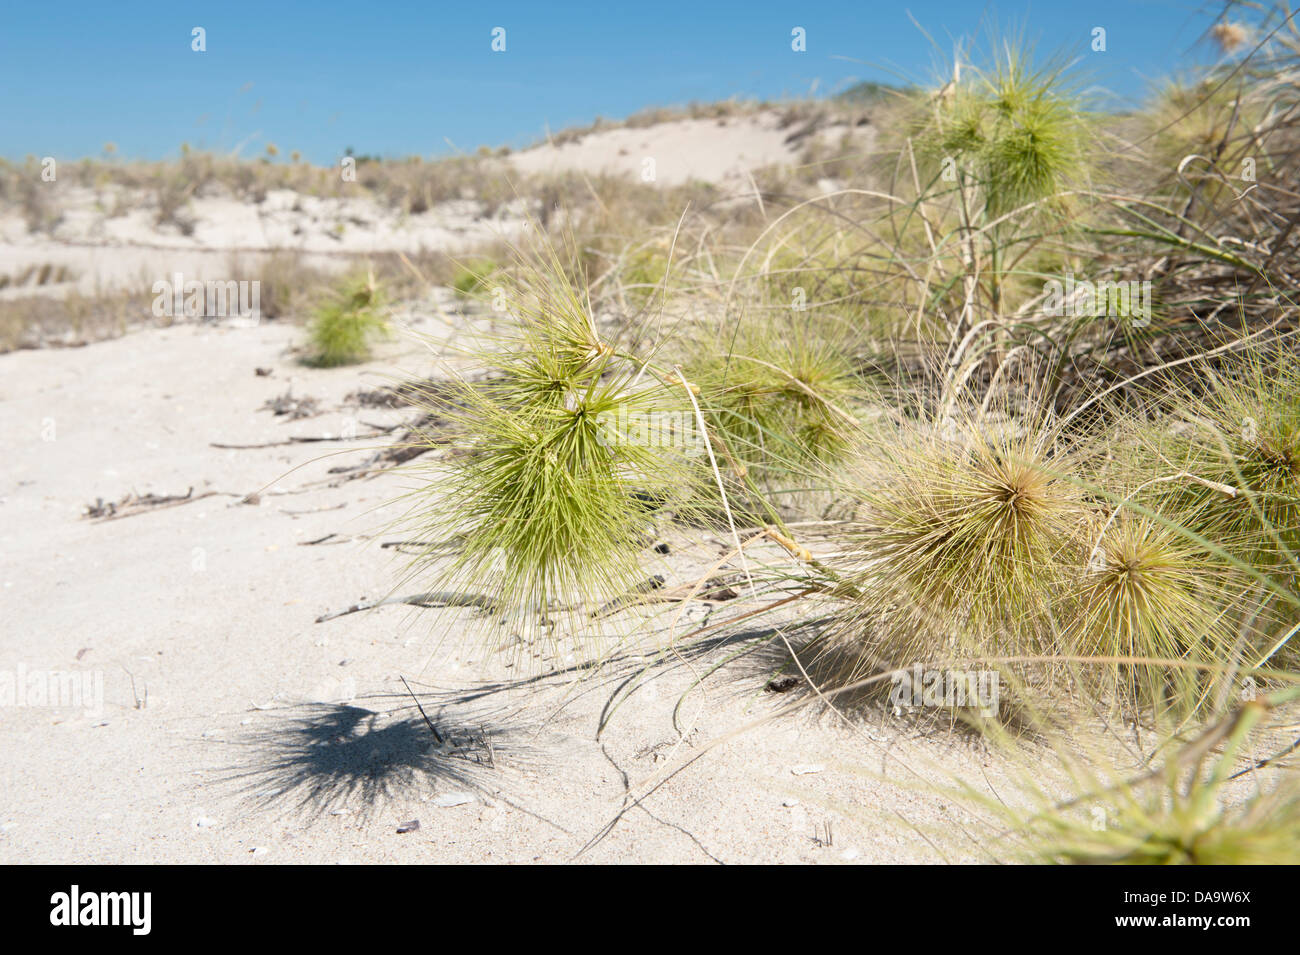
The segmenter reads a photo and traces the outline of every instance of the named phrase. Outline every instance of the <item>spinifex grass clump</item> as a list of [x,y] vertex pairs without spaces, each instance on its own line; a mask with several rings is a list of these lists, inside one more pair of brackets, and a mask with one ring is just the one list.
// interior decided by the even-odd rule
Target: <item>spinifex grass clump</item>
[[932,101],[932,116],[919,137],[924,152],[937,162],[943,180],[975,187],[987,216],[993,218],[1035,202],[1046,202],[1056,211],[1064,211],[1062,191],[1084,183],[1092,162],[1088,117],[1079,99],[1069,89],[1060,69],[1035,70],[1030,64],[1032,51],[1006,46],[989,71],[954,80]]
[[379,311],[383,303],[381,290],[372,272],[348,280],[316,308],[308,327],[309,341],[304,363],[319,367],[333,367],[361,362],[369,357],[373,339],[389,334],[390,327]]
[[979,70],[957,63],[952,80],[936,93],[914,123],[915,135],[903,150],[903,161],[912,162],[912,141],[926,171],[920,190],[925,203],[946,211],[956,225],[936,238],[936,253],[959,259],[961,300],[950,305],[969,318],[971,306],[988,306],[982,317],[1000,324],[1006,322],[1009,297],[1023,281],[1024,257],[1053,235],[1058,237],[1072,225],[1071,213],[1079,207],[1070,194],[1087,187],[1099,150],[1099,140],[1082,98],[1073,91],[1063,70],[1057,67],[1034,68],[1032,50],[1008,43],[996,54],[989,70]]
[[[1004,823],[1010,823],[1017,856],[1027,861],[1072,864],[1199,865],[1284,864],[1300,859],[1300,791],[1292,772],[1275,773],[1265,785],[1249,784],[1254,791],[1233,798],[1228,785],[1252,732],[1269,707],[1266,701],[1247,703],[1242,710],[1207,730],[1200,738],[1170,752],[1161,773],[1151,779],[1107,784],[1088,771],[1079,772],[1080,795],[1066,804],[1057,803],[1040,790],[1035,795],[1042,809],[1033,813],[1018,812],[978,796]],[[1211,756],[1220,744],[1220,755]]]
[[749,472],[762,483],[782,479],[801,486],[819,477],[824,467],[845,458],[859,424],[853,413],[867,393],[865,382],[855,373],[846,348],[821,336],[809,321],[777,319],[745,326],[735,338],[725,331],[713,345],[701,345],[687,366],[687,377],[699,387],[701,404],[711,431],[724,449],[724,456],[739,475]]
[[844,539],[842,569],[862,595],[857,613],[874,621],[886,615],[892,622],[883,635],[885,646],[868,651],[885,656],[880,662],[896,666],[925,660],[950,647],[948,636],[959,632],[970,644],[962,652],[1040,652],[1052,648],[1042,622],[1077,561],[1084,508],[1082,493],[1070,479],[1073,464],[1046,427],[985,420],[970,416],[929,425],[904,425],[899,433],[868,442],[859,476],[850,488],[856,516]]
[[[1103,527],[1086,566],[1070,586],[1069,598],[1063,602],[1066,625],[1065,644],[1072,654],[1115,658],[1179,660],[1194,664],[1227,664],[1233,653],[1232,636],[1222,603],[1227,592],[1224,569],[1178,529],[1122,510]],[[1111,675],[1111,686],[1104,688],[1123,701],[1133,703],[1175,703],[1185,712],[1205,698],[1200,671],[1193,668],[1133,662],[1107,664],[1097,672]],[[1087,668],[1083,675],[1090,679],[1098,668]]]
[[498,603],[546,608],[554,602],[610,599],[638,582],[638,556],[650,527],[645,502],[670,499],[673,486],[664,482],[657,449],[619,444],[613,430],[619,417],[651,413],[658,407],[648,393],[632,394],[626,377],[601,382],[605,361],[595,355],[590,363],[520,369],[536,375],[512,395],[498,392],[472,409],[477,437],[447,494],[468,529],[460,562],[468,577],[495,590]]
[[1190,475],[1190,479],[1159,485],[1160,499],[1166,508],[1176,508],[1186,524],[1261,571],[1295,581],[1298,569],[1295,556],[1300,550],[1300,359],[1289,355],[1272,362],[1256,355],[1239,361],[1218,377],[1208,394],[1182,407],[1177,426],[1149,439],[1147,467],[1153,470]]
[[475,346],[476,357],[490,368],[488,380],[461,387],[450,407],[435,409],[456,419],[464,451],[418,495],[421,539],[436,541],[456,535],[460,553],[445,563],[434,548],[417,561],[416,571],[449,587],[484,593],[499,611],[526,610],[542,613],[597,606],[623,595],[648,577],[640,562],[656,513],[689,513],[693,505],[684,491],[697,484],[702,460],[690,403],[682,386],[599,336],[586,299],[570,285],[553,254],[542,262],[521,261],[506,292],[515,325],[503,338]]

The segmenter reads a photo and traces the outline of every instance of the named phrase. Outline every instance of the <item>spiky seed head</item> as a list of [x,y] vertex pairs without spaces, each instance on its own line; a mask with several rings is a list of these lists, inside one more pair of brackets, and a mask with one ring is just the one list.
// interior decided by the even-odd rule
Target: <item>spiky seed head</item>
[[1210,34],[1213,39],[1223,54],[1231,53],[1245,44],[1249,38],[1249,31],[1243,24],[1230,22],[1220,22],[1211,27]]

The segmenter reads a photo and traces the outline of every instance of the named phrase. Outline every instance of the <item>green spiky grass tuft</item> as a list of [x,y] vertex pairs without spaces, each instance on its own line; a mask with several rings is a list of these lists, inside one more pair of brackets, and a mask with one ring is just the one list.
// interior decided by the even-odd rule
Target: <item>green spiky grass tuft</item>
[[1083,821],[1058,819],[1040,824],[1042,845],[1030,856],[1031,861],[1076,864],[1162,865],[1272,865],[1293,863],[1300,851],[1300,795],[1277,790],[1250,800],[1245,806],[1226,811],[1207,799],[1213,790],[1205,786],[1188,799],[1172,788],[1166,789],[1158,800],[1140,800],[1128,794],[1104,807],[1113,828],[1095,831]]
[[491,279],[498,269],[498,264],[489,259],[476,259],[458,267],[452,279],[452,287],[460,297],[467,298],[484,291],[488,286]]
[[798,485],[816,479],[826,466],[845,459],[858,425],[853,413],[866,395],[866,383],[855,372],[844,347],[820,337],[803,323],[789,320],[773,322],[761,330],[753,327],[733,342],[701,347],[687,366],[687,377],[700,388],[700,398],[711,431],[724,445],[733,466],[764,483],[784,479]]
[[[1103,531],[1067,603],[1066,644],[1073,653],[1096,656],[1180,660],[1203,664],[1228,661],[1232,654],[1231,636],[1221,609],[1226,575],[1223,568],[1176,530],[1151,519],[1122,512]],[[1112,684],[1106,689],[1125,702],[1162,704],[1169,699],[1188,711],[1198,699],[1199,674],[1194,669],[1135,664],[1107,666]]]
[[[1277,363],[1255,360],[1242,364],[1234,377],[1223,381],[1193,413],[1200,422],[1207,423],[1186,445],[1188,469],[1212,481],[1239,489],[1239,496],[1231,499],[1197,484],[1196,523],[1242,543],[1263,567],[1277,567],[1284,562],[1285,553],[1300,550],[1300,359],[1288,355]],[[1266,523],[1276,534],[1267,532]]]
[[586,300],[569,282],[554,251],[550,258],[520,263],[507,295],[517,326],[483,355],[491,369],[488,380],[460,388],[450,411],[465,439],[462,454],[418,496],[417,526],[429,541],[454,533],[460,542],[458,555],[445,562],[434,549],[417,560],[415,572],[450,586],[485,591],[497,608],[552,612],[581,605],[592,607],[619,596],[646,578],[639,561],[656,514],[668,511],[687,516],[693,504],[683,491],[697,484],[698,447],[682,441],[682,426],[693,424],[683,389],[660,377],[640,361],[600,338]]
[[1016,822],[1025,861],[1074,864],[1171,865],[1222,865],[1285,864],[1300,856],[1300,790],[1290,778],[1274,779],[1271,787],[1232,798],[1228,785],[1238,757],[1263,707],[1252,702],[1231,721],[1222,753],[1207,769],[1201,767],[1205,754],[1194,755],[1195,743],[1171,753],[1160,776],[1146,784],[1096,785],[1096,793],[1069,807],[1054,806]]
[[988,217],[997,217],[1033,202],[1046,200],[1053,211],[1064,212],[1068,207],[1059,194],[1086,183],[1092,164],[1089,117],[1079,98],[1065,86],[1060,68],[1033,69],[1031,51],[1007,45],[989,71],[949,85],[936,98],[919,139],[921,150],[938,162],[951,161],[950,171],[968,175],[981,190]]
[[895,664],[924,659],[943,644],[929,628],[936,625],[945,634],[956,627],[970,633],[989,652],[1001,644],[1018,651],[1041,651],[1037,624],[1077,558],[1083,510],[1081,491],[1063,476],[1070,467],[1067,457],[1050,454],[1050,436],[1034,429],[990,428],[974,419],[950,420],[889,443],[869,445],[872,457],[855,492],[858,520],[846,536],[845,569],[866,599],[860,611],[869,615],[901,609],[894,645],[909,648]]
[[323,368],[359,363],[369,358],[373,341],[390,333],[390,326],[380,313],[383,303],[382,291],[372,273],[347,279],[326,301],[317,307],[308,325],[309,341],[304,363]]
[[641,538],[650,527],[642,500],[660,497],[668,490],[658,474],[662,463],[654,449],[616,444],[605,423],[625,413],[656,408],[650,395],[629,393],[626,379],[600,383],[601,362],[584,369],[572,369],[563,396],[555,404],[540,399],[541,391],[524,389],[512,396],[501,395],[477,405],[475,428],[479,436],[456,475],[448,498],[469,528],[459,566],[473,580],[493,583],[496,600],[505,605],[547,608],[556,602],[609,599],[636,582]]

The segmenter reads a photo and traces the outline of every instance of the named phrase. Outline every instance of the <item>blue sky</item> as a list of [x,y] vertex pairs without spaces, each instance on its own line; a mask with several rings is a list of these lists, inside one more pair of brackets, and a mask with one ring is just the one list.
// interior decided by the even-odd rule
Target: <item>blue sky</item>
[[[629,114],[644,107],[739,97],[766,98],[833,92],[861,79],[925,81],[940,55],[921,27],[949,54],[953,37],[987,37],[990,27],[1021,29],[1041,52],[1080,57],[1091,83],[1114,94],[1114,103],[1133,102],[1169,71],[1210,55],[1197,41],[1211,21],[1211,8],[1177,0],[1114,0],[965,3],[954,0],[711,3],[645,0],[592,3],[440,3],[317,2],[312,4],[123,2],[8,3],[0,33],[0,155],[96,156],[110,140],[127,159],[175,157],[182,142],[214,151],[259,155],[269,141],[318,163],[331,163],[347,148],[378,155],[442,155],[487,145],[526,145],[551,130]],[[1107,52],[1090,51],[1091,30],[1106,28]],[[207,52],[191,51],[191,28],[205,28]],[[806,29],[807,52],[791,51],[791,29]],[[491,30],[506,28],[506,52],[491,51]]]

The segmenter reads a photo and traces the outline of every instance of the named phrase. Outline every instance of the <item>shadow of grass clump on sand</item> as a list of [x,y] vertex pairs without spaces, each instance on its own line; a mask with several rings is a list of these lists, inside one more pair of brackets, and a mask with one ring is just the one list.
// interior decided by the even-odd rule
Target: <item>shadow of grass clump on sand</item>
[[[621,705],[653,682],[684,669],[692,679],[676,699],[672,715],[674,728],[681,729],[678,719],[686,700],[707,688],[715,700],[724,699],[763,720],[802,713],[816,720],[831,711],[848,725],[864,728],[889,726],[900,738],[952,733],[958,738],[976,739],[989,733],[1027,741],[1038,739],[1057,722],[1058,714],[1038,712],[1027,701],[1035,690],[1018,675],[971,659],[967,668],[955,658],[936,668],[921,660],[889,662],[865,656],[857,636],[845,638],[842,619],[833,612],[768,626],[733,628],[723,622],[713,634],[676,643],[671,651],[646,660],[626,660],[617,673],[604,663],[610,695],[601,713],[601,728],[606,728]],[[917,678],[937,673],[945,679],[935,691]],[[938,703],[927,698],[934,691],[944,696]]]
[[415,705],[383,711],[352,704],[306,704],[266,712],[270,722],[231,742],[247,750],[247,757],[222,773],[241,793],[266,808],[274,806],[315,817],[345,809],[371,813],[389,800],[457,791],[486,796],[497,791],[503,769],[526,759],[526,748],[517,742],[520,732],[479,718],[449,716],[434,704],[426,708],[436,714],[426,718]]

